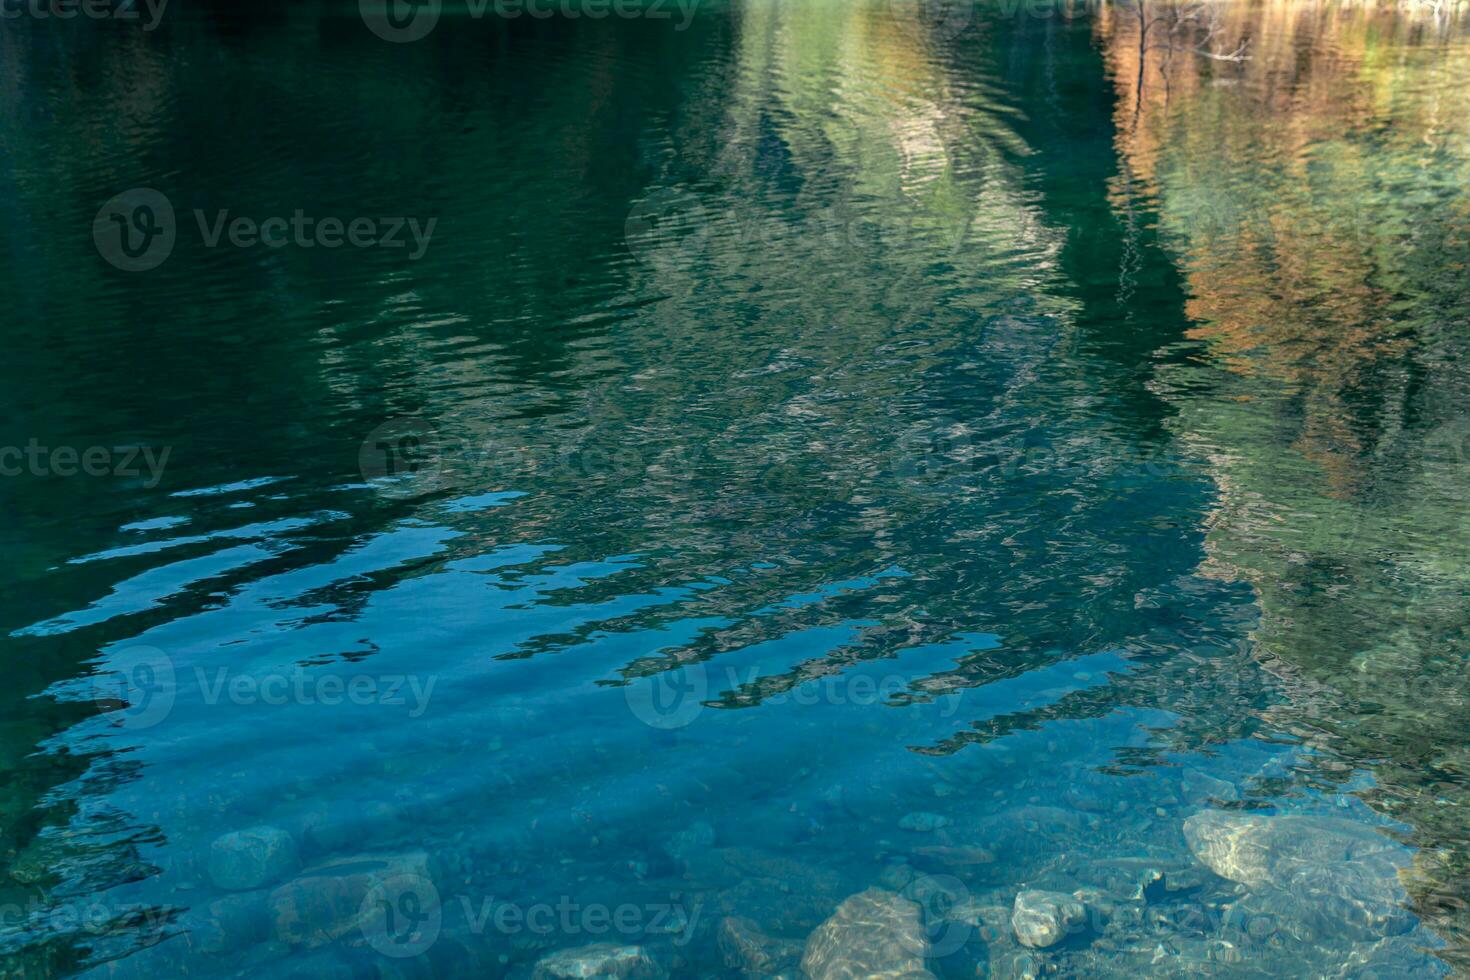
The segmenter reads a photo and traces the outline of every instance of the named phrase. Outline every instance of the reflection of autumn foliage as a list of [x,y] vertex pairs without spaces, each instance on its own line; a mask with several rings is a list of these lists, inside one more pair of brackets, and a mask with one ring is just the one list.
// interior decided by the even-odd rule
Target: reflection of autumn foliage
[[[1339,492],[1351,494],[1359,482],[1357,457],[1374,444],[1373,422],[1356,414],[1350,395],[1374,373],[1412,350],[1413,318],[1439,284],[1418,279],[1442,262],[1443,245],[1465,242],[1467,202],[1455,192],[1470,174],[1465,147],[1470,134],[1470,52],[1457,25],[1378,8],[1271,2],[1221,5],[1219,37],[1250,39],[1251,60],[1236,64],[1150,51],[1141,100],[1137,95],[1137,24],[1107,8],[1100,22],[1119,93],[1119,140],[1132,181],[1126,192],[1161,196],[1163,230],[1180,252],[1188,279],[1193,333],[1234,371],[1262,374],[1284,383],[1304,404],[1298,448],[1319,463]],[[1447,206],[1427,226],[1422,211],[1426,198],[1441,198]]]
[[1260,660],[1294,692],[1290,703],[1272,711],[1273,723],[1373,774],[1372,804],[1412,825],[1421,850],[1411,886],[1417,908],[1449,943],[1444,959],[1470,969],[1470,839],[1462,817],[1470,796],[1463,774],[1470,694],[1464,676],[1464,638],[1470,635],[1470,530],[1462,505],[1470,490],[1470,443],[1463,438],[1470,400],[1465,365],[1470,334],[1470,25],[1454,19],[1384,7],[1262,1],[1221,6],[1225,44],[1249,36],[1251,60],[1237,65],[1182,57],[1146,64],[1141,94],[1133,23],[1106,10],[1098,22],[1117,89],[1121,175],[1112,189],[1119,212],[1145,199],[1186,278],[1191,335],[1209,355],[1199,366],[1159,374],[1179,413],[1177,429],[1211,459],[1220,499],[1207,536],[1211,572],[1250,582],[1261,601]]

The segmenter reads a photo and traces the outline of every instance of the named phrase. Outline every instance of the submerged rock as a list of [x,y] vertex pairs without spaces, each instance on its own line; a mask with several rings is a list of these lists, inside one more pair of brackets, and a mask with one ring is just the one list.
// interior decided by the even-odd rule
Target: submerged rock
[[915,812],[905,815],[899,822],[899,827],[905,830],[925,833],[934,831],[947,826],[952,822],[949,818],[938,814],[923,812]]
[[812,892],[829,892],[840,887],[842,876],[836,872],[818,865],[804,863],[785,854],[745,847],[729,847],[717,852],[724,862],[744,879],[771,879],[788,884],[793,889]]
[[996,854],[1004,855],[1010,873],[1020,877],[1035,877],[1072,848],[1083,827],[1084,820],[1074,812],[1057,807],[1037,805],[1028,805],[980,820],[966,837]]
[[947,875],[932,876],[922,875],[912,880],[899,891],[902,897],[918,903],[922,912],[934,913],[940,918],[944,918],[943,914],[969,896],[964,886],[958,879]]
[[685,864],[697,856],[707,852],[713,847],[716,837],[714,829],[710,824],[702,821],[695,823],[685,830],[673,834],[665,843],[663,849],[668,856],[681,864]]
[[278,939],[291,945],[311,947],[322,946],[356,929],[363,929],[378,909],[368,899],[375,889],[382,889],[389,897],[411,893],[424,909],[437,908],[438,897],[433,887],[427,855],[421,851],[398,855],[366,855],[327,862],[308,869],[295,879],[280,886],[270,896],[271,916]]
[[30,885],[45,881],[52,874],[52,869],[59,861],[59,854],[46,846],[46,839],[38,838],[34,840],[11,861],[8,870],[10,877],[23,884]]
[[918,872],[908,863],[900,861],[887,864],[877,877],[878,884],[884,888],[894,891],[899,891],[907,885],[917,876]]
[[732,888],[717,892],[709,910],[717,918],[725,916],[758,915],[763,927],[775,934],[806,936],[819,923],[829,916],[841,893],[824,897],[801,889],[783,891],[781,882],[768,879],[748,879]]
[[1183,824],[1186,842],[1199,861],[1220,876],[1244,884],[1259,893],[1280,892],[1291,896],[1303,920],[1330,929],[1336,923],[1373,938],[1396,934],[1412,929],[1414,918],[1402,907],[1408,896],[1398,878],[1399,869],[1410,864],[1410,850],[1361,824],[1334,818],[1305,815],[1271,816],[1208,810],[1193,815]]
[[254,889],[271,884],[293,873],[299,865],[299,855],[294,839],[285,831],[274,827],[262,826],[223,835],[211,844],[207,871],[212,882],[220,889],[238,891]]
[[228,895],[209,904],[205,909],[193,912],[187,920],[191,945],[206,953],[220,953],[257,944],[268,935],[267,893],[263,891]]
[[1195,803],[1207,803],[1211,801],[1228,802],[1238,801],[1239,793],[1234,784],[1194,769],[1187,769],[1181,779],[1181,787],[1186,798]]
[[1339,819],[1311,816],[1271,816],[1206,810],[1189,817],[1184,824],[1185,839],[1194,855],[1215,873],[1248,886],[1279,885],[1299,870],[1367,861],[1392,876],[1405,861],[1393,859],[1407,855],[1406,849],[1363,825]]
[[625,978],[629,980],[659,980],[666,975],[664,970],[641,946],[610,943],[598,943],[580,947],[560,950],[544,957],[536,963],[532,980],[571,980],[577,978]]
[[1015,900],[1011,922],[1017,938],[1023,945],[1034,948],[1045,948],[1055,945],[1073,932],[1081,929],[1086,922],[1086,909],[1082,902],[1070,895],[1058,892],[1028,890],[1018,894]]
[[982,847],[964,846],[926,846],[914,848],[911,853],[916,862],[927,867],[954,868],[970,868],[994,863],[996,859],[992,852]]
[[721,921],[718,936],[718,943],[725,965],[750,977],[769,977],[794,969],[802,953],[801,945],[798,941],[770,937],[751,919],[731,916]]
[[391,838],[400,831],[403,825],[403,815],[399,809],[383,801],[360,801],[350,808],[333,808],[317,810],[306,814],[297,821],[304,849],[328,854],[362,850],[373,846],[374,842]]
[[893,893],[874,887],[845,899],[830,918],[815,930],[807,942],[800,966],[811,980],[857,980],[861,978],[905,978],[909,980],[932,980],[933,976],[924,966],[929,947],[918,905]]
[[1041,964],[1036,955],[1026,951],[1017,951],[1013,949],[992,949],[989,964],[989,974],[1001,980],[1037,980],[1042,974]]

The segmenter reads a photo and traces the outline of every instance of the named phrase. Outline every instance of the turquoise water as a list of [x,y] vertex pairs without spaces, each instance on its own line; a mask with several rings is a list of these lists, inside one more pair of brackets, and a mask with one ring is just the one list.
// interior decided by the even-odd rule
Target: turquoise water
[[[1455,20],[1275,4],[1229,6],[1219,36],[1254,38],[1250,62],[1151,56],[1141,94],[1130,23],[1104,8],[953,7],[939,20],[905,4],[748,1],[656,16],[513,18],[448,7],[424,38],[398,43],[373,35],[354,5],[192,5],[140,22],[26,17],[0,24],[5,324],[0,655],[7,670],[0,747],[0,954],[5,976],[531,977],[564,975],[548,956],[600,942],[640,947],[595,975],[800,976],[802,948],[847,897],[874,886],[913,900],[925,940],[908,948],[934,976],[1438,976],[1464,962],[1470,754],[1462,668],[1470,608],[1465,459],[1470,51]],[[1019,891],[1072,895],[1085,912],[1053,946],[1023,946],[1011,918]],[[1211,850],[1212,819],[1260,844],[1254,858]],[[760,927],[759,956],[732,940],[735,918]]]

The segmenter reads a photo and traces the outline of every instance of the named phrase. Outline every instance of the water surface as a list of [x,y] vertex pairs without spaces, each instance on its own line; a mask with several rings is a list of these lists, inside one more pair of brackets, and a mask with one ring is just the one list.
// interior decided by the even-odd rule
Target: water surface
[[[46,450],[1,484],[5,690],[0,749],[0,954],[16,976],[526,976],[547,952],[608,940],[642,945],[676,976],[729,974],[717,936],[729,915],[799,944],[849,895],[876,884],[920,901],[940,975],[1435,976],[1464,962],[1470,747],[1465,734],[1467,331],[1470,327],[1470,46],[1451,18],[1274,3],[1225,7],[1218,43],[1253,39],[1244,63],[1149,53],[1140,90],[1135,25],[1106,9],[977,8],[937,25],[901,4],[744,0],[680,18],[481,19],[451,10],[424,40],[388,44],[367,30],[353,5],[198,6],[171,11],[153,32],[120,22],[5,21],[0,33],[6,321],[3,446]],[[1381,835],[1401,866],[1391,921],[1362,922],[1298,888],[1246,886],[1201,866],[1182,832],[1188,817],[1207,811],[1342,819]],[[220,211],[258,221],[295,214],[436,222],[424,248],[209,244]],[[118,270],[92,240],[97,210],[128,188],[156,189],[175,209],[177,240],[154,269]],[[1088,927],[1048,951],[1018,946],[1008,912],[1022,887],[1087,894]],[[104,474],[61,476],[56,447],[108,450]]]

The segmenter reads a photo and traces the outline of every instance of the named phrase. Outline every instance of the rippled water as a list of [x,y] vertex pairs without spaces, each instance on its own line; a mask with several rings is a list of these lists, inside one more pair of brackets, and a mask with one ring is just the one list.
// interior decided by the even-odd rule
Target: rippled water
[[[1140,74],[1135,22],[1097,4],[952,7],[944,20],[902,3],[756,0],[601,19],[478,16],[452,5],[411,44],[374,37],[354,4],[181,5],[156,23],[22,17],[0,22],[4,322],[0,648],[0,966],[12,976],[527,977],[548,953],[604,941],[636,946],[672,976],[797,975],[802,945],[846,897],[874,885],[918,901],[936,976],[1434,976],[1467,963],[1470,767],[1464,652],[1469,629],[1470,45],[1452,15],[1279,3],[1224,5],[1216,30],[1171,23],[1169,36],[1222,53],[1250,38],[1242,63],[1150,50]],[[1010,916],[1022,888],[1077,894],[1087,920],[1050,948],[1020,946]],[[1199,841],[1217,819],[1262,844],[1265,870],[1235,869]],[[766,960],[738,956],[729,916],[760,926]],[[361,222],[360,245],[319,238],[327,218]]]

